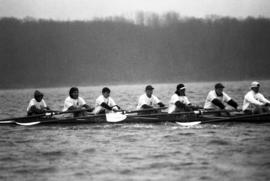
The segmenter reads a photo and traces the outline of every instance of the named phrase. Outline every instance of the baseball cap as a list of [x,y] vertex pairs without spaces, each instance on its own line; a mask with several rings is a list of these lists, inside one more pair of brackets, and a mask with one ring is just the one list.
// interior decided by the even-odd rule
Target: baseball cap
[[178,90],[182,90],[186,88],[185,87],[184,84],[178,84],[176,89]]
[[216,84],[215,85],[215,89],[221,88],[225,88],[225,87],[222,83],[218,83]]
[[146,90],[153,90],[154,89],[151,85],[147,85],[145,89]]
[[257,87],[261,86],[260,85],[259,82],[255,81],[253,81],[250,86],[250,88]]

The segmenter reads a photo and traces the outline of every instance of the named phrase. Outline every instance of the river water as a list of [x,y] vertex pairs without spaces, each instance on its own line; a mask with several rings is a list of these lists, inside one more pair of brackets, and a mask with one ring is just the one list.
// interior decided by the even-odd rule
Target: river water
[[[124,124],[61,126],[25,126],[5,125],[0,127],[0,180],[31,180],[35,181],[58,180],[62,181],[71,180],[195,180],[241,180],[245,181],[264,180],[270,180],[270,124],[227,123],[212,125],[201,125],[188,128],[171,123],[157,124]],[[1,118],[23,116],[28,103],[32,96],[34,89],[25,89],[21,90],[0,90]],[[139,95],[143,93],[145,85],[122,85],[120,86],[111,86],[112,96],[119,105],[125,109],[134,110]],[[213,88],[214,82],[202,82],[198,83],[186,83],[187,95],[194,104],[202,105],[209,90]],[[62,109],[63,102],[68,93],[68,88],[44,88],[40,90],[44,93],[47,104],[53,109]],[[225,91],[241,105],[244,93],[248,90],[250,81],[241,81],[239,82],[225,82]],[[167,104],[175,88],[176,84],[154,84],[154,94]],[[80,94],[92,106],[96,97],[100,94],[101,86],[94,87],[80,87]],[[270,81],[261,81],[262,91],[266,96],[270,94]]]

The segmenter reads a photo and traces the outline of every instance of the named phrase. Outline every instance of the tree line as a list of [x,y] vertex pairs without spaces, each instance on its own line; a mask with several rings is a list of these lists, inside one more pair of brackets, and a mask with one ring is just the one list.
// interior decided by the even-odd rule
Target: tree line
[[270,64],[270,20],[262,17],[256,18],[250,17],[243,19],[239,19],[228,17],[209,16],[205,18],[181,17],[178,13],[170,12],[164,15],[151,14],[140,12],[133,20],[122,17],[99,18],[89,21],[68,21],[40,20],[31,18],[19,19],[9,17],[0,19],[0,88],[50,86],[91,85],[110,83],[128,83],[201,81],[222,80],[265,79],[270,78],[269,70]]

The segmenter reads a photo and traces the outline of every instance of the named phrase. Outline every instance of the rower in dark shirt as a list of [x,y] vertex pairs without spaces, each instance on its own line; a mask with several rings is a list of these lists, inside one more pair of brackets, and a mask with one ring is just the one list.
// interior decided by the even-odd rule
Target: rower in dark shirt
[[215,90],[211,90],[208,94],[208,95],[205,101],[204,108],[204,109],[217,110],[224,110],[226,106],[225,107],[225,103],[226,103],[235,109],[239,108],[238,107],[238,104],[230,97],[223,91],[224,87],[224,85],[220,83],[217,83],[215,86]]

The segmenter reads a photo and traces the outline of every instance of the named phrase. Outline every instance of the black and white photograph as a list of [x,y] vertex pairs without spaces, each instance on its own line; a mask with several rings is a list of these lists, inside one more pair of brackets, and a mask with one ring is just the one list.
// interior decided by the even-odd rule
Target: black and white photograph
[[270,0],[0,0],[0,181],[237,181],[270,181]]

